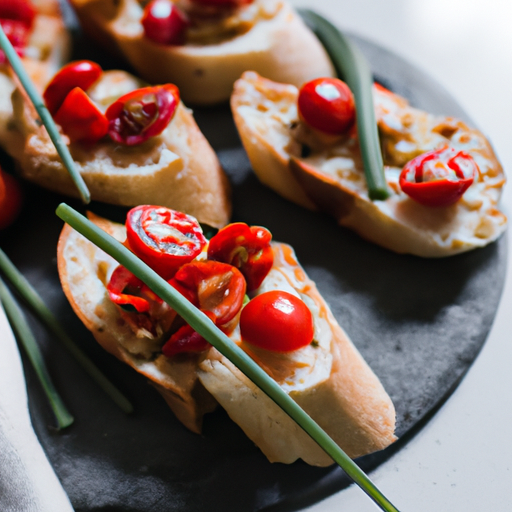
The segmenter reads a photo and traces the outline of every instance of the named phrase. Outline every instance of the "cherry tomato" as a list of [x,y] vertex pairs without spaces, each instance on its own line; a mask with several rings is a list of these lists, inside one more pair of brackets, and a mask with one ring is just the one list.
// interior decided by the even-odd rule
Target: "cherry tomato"
[[31,28],[36,14],[36,12],[30,1],[26,0],[11,0],[5,1],[0,2],[0,19],[11,20],[20,22],[28,28]]
[[43,96],[46,105],[50,113],[54,115],[58,110],[70,92],[77,87],[85,91],[97,81],[103,72],[101,66],[91,61],[83,60],[70,63],[63,67],[52,79],[44,91]]
[[144,283],[124,267],[120,265],[114,271],[107,286],[107,290],[110,298],[115,304],[122,306],[131,306],[139,313],[149,312],[150,304],[148,300],[141,296],[141,290],[146,289],[150,291],[144,284]]
[[166,279],[170,279],[181,266],[193,260],[200,253],[207,242],[196,219],[183,213],[163,207],[147,205],[143,205],[132,209],[128,212],[126,221],[127,235],[127,243],[130,249],[160,275]]
[[143,26],[145,36],[156,43],[170,45],[181,45],[185,43],[186,33],[189,23],[185,14],[170,0],[154,0],[146,5],[141,22]]
[[108,126],[108,122],[105,116],[81,88],[76,87],[67,95],[64,101],[54,116],[54,121],[61,126],[65,134],[69,137],[71,141],[82,141],[93,142],[99,140],[107,134]]
[[[6,36],[11,43],[18,56],[23,57],[24,55],[24,49],[27,42],[30,29],[22,22],[8,19],[0,19],[0,24]],[[7,58],[4,52],[0,49],[0,64],[4,64],[7,62]]]
[[13,223],[21,210],[23,199],[22,189],[18,181],[11,175],[0,170],[0,229],[4,229]]
[[414,200],[423,205],[433,207],[444,207],[452,205],[457,202],[473,182],[479,171],[476,163],[470,155],[447,146],[421,155],[408,162],[402,170],[399,181],[402,190]]
[[225,7],[232,8],[239,7],[253,3],[254,0],[191,0],[193,4],[197,4],[205,6],[221,7]]
[[185,325],[176,332],[171,337],[162,347],[162,353],[167,357],[171,357],[179,353],[199,353],[211,347],[211,346],[202,336],[192,329],[189,325]]
[[250,227],[244,223],[233,223],[220,230],[210,241],[208,249],[208,258],[230,264],[239,269],[246,279],[248,293],[258,288],[272,267],[273,263],[273,253],[270,243],[272,235],[266,228],[256,226]]
[[299,92],[298,101],[298,108],[301,119],[310,126],[322,132],[334,135],[340,135],[350,129],[354,123],[355,119],[355,105],[352,93],[347,85],[337,78],[318,78],[303,85]]
[[314,332],[314,326],[312,313],[303,301],[290,293],[278,290],[274,290],[256,296],[243,308],[240,319],[240,328],[243,341],[264,349],[279,352],[288,352],[296,350],[308,345],[313,340]]
[[166,85],[141,88],[124,95],[116,101],[107,109],[106,114],[109,124],[108,134],[115,141],[127,145],[133,145],[141,143],[153,136],[160,134],[171,121],[179,104],[179,89],[171,83]]
[[182,266],[169,282],[174,287],[193,304],[202,311],[208,314],[217,325],[222,326],[231,321],[238,313],[242,307],[246,289],[245,280],[240,272],[233,266],[223,263],[208,260],[204,261],[193,261]]

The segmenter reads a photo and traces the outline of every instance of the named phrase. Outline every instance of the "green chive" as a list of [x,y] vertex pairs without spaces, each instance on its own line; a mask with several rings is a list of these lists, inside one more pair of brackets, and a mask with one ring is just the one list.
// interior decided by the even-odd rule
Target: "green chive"
[[124,412],[129,413],[133,412],[133,406],[128,400],[109,380],[96,366],[89,358],[73,341],[66,333],[56,318],[35,290],[9,259],[5,253],[0,249],[0,270],[10,282],[32,311],[49,330],[68,350],[75,359],[98,384]]
[[54,412],[58,425],[59,429],[67,427],[73,423],[74,419],[67,409],[55,388],[52,382],[44,361],[43,357],[32,332],[29,327],[24,315],[4,282],[0,278],[0,298],[12,328],[17,337],[22,344],[28,356],[39,379]]
[[63,163],[75,184],[84,203],[88,204],[91,200],[89,191],[82,177],[75,167],[74,161],[55,124],[38,91],[24,68],[20,59],[6,35],[2,27],[0,25],[0,45],[13,69],[16,74],[37,111]]
[[382,157],[376,121],[372,91],[373,79],[368,63],[358,48],[332,24],[321,16],[311,10],[299,10],[301,16],[313,31],[325,48],[334,66],[338,76],[342,77],[353,92],[356,104],[357,127],[361,152],[369,197],[373,200],[386,200],[390,194],[385,177]]
[[210,319],[194,306],[162,278],[123,245],[66,204],[60,204],[56,211],[57,215],[77,231],[124,266],[147,285],[168,304],[195,330],[236,366],[255,384],[263,391],[310,435],[320,446],[347,474],[385,512],[399,512],[377,488],[366,475],[304,410],[240,348],[213,323]]

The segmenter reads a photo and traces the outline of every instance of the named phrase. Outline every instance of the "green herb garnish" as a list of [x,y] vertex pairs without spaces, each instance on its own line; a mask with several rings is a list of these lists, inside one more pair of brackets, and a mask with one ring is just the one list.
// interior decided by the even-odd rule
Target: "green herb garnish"
[[37,111],[63,163],[70,175],[78,190],[80,196],[85,204],[88,204],[91,200],[89,191],[82,177],[76,168],[68,148],[64,142],[51,116],[40,95],[25,69],[20,59],[6,35],[2,27],[0,25],[0,45],[18,78]]
[[334,66],[338,76],[342,77],[353,92],[356,104],[357,129],[369,197],[373,200],[386,200],[390,194],[384,174],[384,168],[376,121],[372,91],[373,79],[368,63],[358,48],[330,22],[313,11],[307,10],[299,10],[301,16],[313,31],[325,48]]
[[319,445],[347,474],[385,512],[399,512],[383,494],[382,494],[366,475],[307,413],[241,349],[206,316],[148,266],[119,242],[67,205],[62,203],[57,209],[56,214],[77,231],[112,257],[145,283],[151,290],[168,304],[195,330],[236,366],[310,435]]
[[5,253],[0,248],[0,270],[10,282],[32,311],[39,319],[56,337],[68,350],[78,363],[82,366],[92,379],[96,381],[100,386],[123,411],[127,413],[133,412],[133,406],[128,400],[110,381],[96,366],[89,358],[74,342],[67,334],[62,327],[59,322],[35,290],[9,259]]
[[16,336],[23,346],[29,358],[49,401],[56,418],[59,429],[67,427],[73,423],[74,419],[67,409],[52,382],[39,347],[23,313],[9,290],[3,281],[0,278],[0,300],[5,310],[7,317]]

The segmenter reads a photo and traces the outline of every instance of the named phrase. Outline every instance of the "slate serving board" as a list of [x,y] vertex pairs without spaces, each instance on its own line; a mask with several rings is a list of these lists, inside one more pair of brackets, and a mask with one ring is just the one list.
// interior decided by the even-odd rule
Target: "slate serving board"
[[[32,419],[40,440],[77,512],[222,511],[296,511],[335,492],[351,483],[339,468],[312,468],[301,462],[292,465],[270,464],[221,409],[206,417],[202,436],[189,433],[174,417],[161,398],[144,379],[103,351],[74,315],[59,286],[55,250],[61,224],[54,214],[55,207],[64,200],[83,212],[83,207],[77,202],[29,186],[26,207],[15,227],[1,234],[0,243],[80,345],[131,399],[137,412],[127,417],[110,402],[75,362],[36,322],[31,321],[58,389],[76,417],[75,425],[61,433],[54,430],[54,420],[31,367],[25,364]],[[280,198],[257,181],[242,150],[227,106],[195,111],[198,122],[219,155],[233,186],[234,219],[269,227],[276,239],[294,245],[299,259],[333,309],[334,314],[383,383],[396,406],[398,443],[384,451],[358,460],[365,471],[373,469],[401,447],[450,395],[478,354],[489,332],[501,294],[506,263],[506,239],[480,250],[446,259],[430,260],[395,254],[367,243],[322,215],[310,213]],[[352,36],[369,60],[377,81],[410,99],[413,105],[435,112],[453,115],[470,122],[454,100],[422,72],[395,55],[365,40]],[[91,208],[95,212],[121,221],[124,210],[95,203]],[[94,46],[76,44],[76,56],[95,58]]]

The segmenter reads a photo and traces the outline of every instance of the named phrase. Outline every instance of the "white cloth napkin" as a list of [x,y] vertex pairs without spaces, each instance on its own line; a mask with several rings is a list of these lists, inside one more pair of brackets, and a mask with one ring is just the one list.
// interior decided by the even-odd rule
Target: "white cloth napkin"
[[26,388],[21,362],[15,339],[3,309],[0,305],[0,512],[72,512],[73,509],[35,434],[30,421]]

